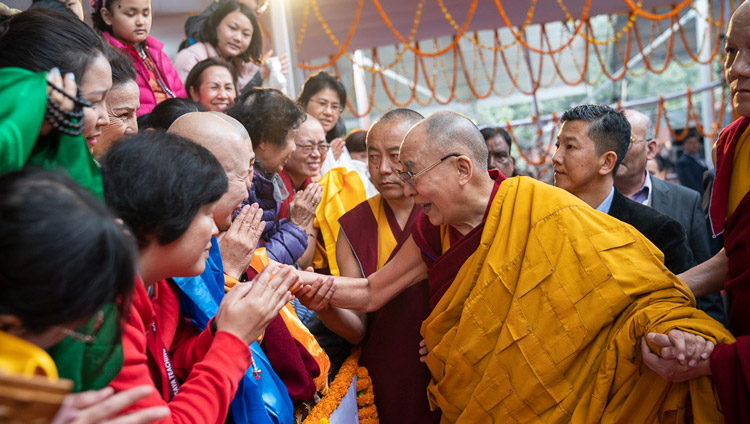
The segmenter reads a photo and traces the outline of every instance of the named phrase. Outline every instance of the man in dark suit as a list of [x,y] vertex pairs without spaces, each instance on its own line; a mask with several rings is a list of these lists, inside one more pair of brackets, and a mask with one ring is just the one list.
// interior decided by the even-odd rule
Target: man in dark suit
[[699,194],[694,191],[673,183],[656,178],[646,171],[647,162],[656,155],[657,143],[655,139],[654,125],[648,116],[635,110],[624,110],[625,115],[631,126],[631,145],[618,170],[614,182],[615,188],[628,198],[642,204],[652,207],[678,221],[686,231],[689,244],[694,258],[698,264],[703,262],[711,257],[709,246],[709,238],[702,209],[701,198]]
[[701,154],[701,143],[697,135],[688,135],[682,143],[683,154],[678,161],[677,168],[680,184],[696,191],[702,195],[703,191],[703,178],[704,172],[708,170],[706,163]]
[[594,208],[617,218],[633,226],[659,248],[665,256],[665,266],[675,274],[683,272],[694,265],[694,260],[683,228],[677,221],[654,209],[628,199],[614,188],[614,176],[630,145],[630,125],[622,112],[618,112],[609,107],[600,105],[581,105],[566,111],[561,118],[562,125],[556,143],[557,149],[552,160],[554,172],[555,185],[572,193]]
[[[700,195],[694,190],[654,177],[646,171],[647,162],[655,156],[657,145],[653,123],[647,115],[634,110],[624,110],[625,115],[631,126],[631,145],[616,174],[614,183],[617,190],[632,200],[653,208],[680,222],[685,231],[692,254],[697,264],[704,262],[712,256],[709,245],[710,241]],[[720,322],[726,322],[723,301],[719,293],[697,298],[698,307]]]

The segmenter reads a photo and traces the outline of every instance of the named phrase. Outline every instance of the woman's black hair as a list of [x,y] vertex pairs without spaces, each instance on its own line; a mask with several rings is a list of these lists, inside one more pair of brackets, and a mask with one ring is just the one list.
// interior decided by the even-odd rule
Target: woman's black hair
[[96,0],[95,4],[91,4],[91,15],[92,25],[94,29],[100,32],[107,32],[111,34],[113,33],[111,26],[107,24],[104,20],[101,15],[101,9],[107,9],[111,13],[113,6],[121,0]]
[[106,45],[105,48],[105,55],[112,69],[112,86],[113,88],[130,81],[136,81],[137,75],[131,59],[116,48]]
[[163,101],[154,107],[151,112],[138,118],[138,124],[139,130],[154,129],[168,130],[172,123],[180,117],[188,113],[195,112],[204,112],[205,108],[200,104],[189,99],[185,98],[171,98]]
[[101,168],[106,202],[119,217],[130,227],[141,249],[149,245],[152,240],[163,245],[173,242],[185,233],[201,207],[216,201],[227,191],[228,185],[226,173],[215,157],[205,148],[182,137],[160,131],[148,131],[123,139],[112,147],[101,159]]
[[105,45],[101,37],[92,29],[74,16],[67,13],[41,9],[33,9],[14,15],[0,24],[0,68],[9,67],[18,67],[37,72],[45,72],[57,66],[62,74],[73,72],[79,85],[83,80],[83,76],[92,61],[104,53]]
[[328,88],[337,92],[341,106],[345,107],[347,97],[345,87],[338,79],[324,71],[320,71],[307,78],[297,99],[297,103],[304,111],[312,96],[324,89]]
[[238,10],[249,19],[253,28],[253,32],[250,43],[247,49],[239,55],[242,60],[246,62],[252,61],[258,64],[261,64],[262,46],[262,33],[256,17],[251,8],[245,4],[234,0],[222,1],[219,7],[206,19],[201,23],[200,36],[201,41],[209,43],[218,51],[218,44],[217,29],[222,20],[229,14]]
[[39,169],[25,169],[0,175],[0,294],[0,314],[15,315],[22,321],[24,328],[33,333],[40,333],[56,325],[67,324],[89,318],[106,305],[119,299],[126,306],[134,286],[137,256],[134,241],[124,226],[118,224],[102,202],[62,173]]
[[236,103],[225,111],[226,114],[238,120],[247,130],[254,148],[262,142],[267,142],[279,146],[286,145],[287,136],[290,130],[297,130],[307,115],[289,98],[277,89],[265,88],[253,88],[248,91],[244,91]]
[[186,78],[184,86],[189,97],[191,97],[191,88],[193,88],[196,92],[200,90],[203,78],[202,77],[205,70],[213,66],[220,66],[225,68],[230,72],[235,88],[235,96],[237,93],[238,78],[236,68],[221,58],[208,58],[199,62],[195,65],[193,67]]
[[512,148],[512,138],[508,132],[504,128],[498,127],[486,127],[480,130],[480,131],[485,141],[497,136],[500,135],[503,140],[508,144],[509,153]]
[[360,129],[352,131],[346,138],[345,141],[347,150],[352,153],[366,152],[367,148],[366,143],[366,139],[367,131]]
[[330,143],[337,138],[343,138],[346,134],[346,126],[344,121],[340,116],[333,128],[326,133],[326,141]]

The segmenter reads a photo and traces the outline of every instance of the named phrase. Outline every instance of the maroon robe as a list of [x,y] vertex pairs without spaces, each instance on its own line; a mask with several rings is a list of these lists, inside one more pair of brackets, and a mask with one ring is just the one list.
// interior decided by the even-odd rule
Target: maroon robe
[[297,188],[294,187],[288,172],[284,168],[279,174],[289,194],[287,198],[279,204],[279,211],[277,215],[277,219],[288,218],[289,208],[289,204],[293,197],[296,191],[303,190],[312,182],[312,178],[306,178],[301,187]]
[[[368,314],[367,335],[363,342],[360,363],[367,368],[372,379],[376,405],[380,423],[437,423],[441,420],[439,411],[430,411],[425,390],[431,377],[426,365],[419,361],[418,344],[421,339],[419,332],[422,322],[429,314],[427,281],[423,281],[408,288],[377,311]],[[361,203],[339,219],[342,231],[353,250],[364,276],[368,276],[377,270],[378,252],[378,223],[367,201]],[[383,201],[386,217],[397,244],[388,260],[391,260],[411,234],[411,227],[420,210],[415,205],[403,230],[399,226],[395,217],[387,202]]]
[[717,165],[710,209],[712,228],[716,235],[724,231],[725,251],[728,258],[728,270],[725,278],[724,287],[731,301],[731,306],[729,320],[730,328],[737,339],[737,343],[728,345],[717,345],[711,356],[711,370],[726,422],[731,423],[750,423],[750,265],[750,193],[746,194],[734,212],[725,220],[729,189],[735,150],[738,141],[750,123],[750,118],[740,118],[724,129],[717,143]]
[[417,219],[412,230],[413,239],[422,252],[422,257],[428,268],[428,278],[430,290],[430,309],[434,308],[450,286],[459,270],[467,259],[475,252],[479,244],[487,214],[500,184],[505,178],[498,170],[489,170],[490,175],[495,181],[484,215],[482,222],[462,237],[453,227],[449,227],[450,247],[444,254],[442,250],[441,229],[431,224],[428,217],[421,212]]

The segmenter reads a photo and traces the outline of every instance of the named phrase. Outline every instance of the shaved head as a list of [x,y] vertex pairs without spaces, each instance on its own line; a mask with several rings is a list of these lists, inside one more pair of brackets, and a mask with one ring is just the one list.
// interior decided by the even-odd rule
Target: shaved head
[[241,125],[236,125],[233,118],[221,114],[209,112],[194,112],[183,115],[170,126],[168,133],[179,135],[207,148],[217,159],[227,174],[229,185],[228,191],[218,202],[214,214],[214,219],[220,231],[226,231],[230,226],[233,213],[241,207],[241,203],[247,199],[249,186],[251,179],[250,154],[247,132],[240,131]]
[[[205,112],[192,112],[184,115],[177,119],[168,129],[168,133],[177,134],[205,147],[214,154],[225,169],[230,161],[238,156],[248,156],[249,162],[249,155],[243,135],[228,119],[234,119],[219,113]],[[248,132],[244,131],[245,137]]]
[[407,144],[420,143],[420,151],[424,153],[433,151],[438,152],[438,156],[454,153],[465,155],[471,159],[473,166],[477,171],[487,171],[488,154],[487,146],[481,133],[474,123],[464,115],[448,111],[434,113],[415,125],[406,136],[402,145],[402,150]]

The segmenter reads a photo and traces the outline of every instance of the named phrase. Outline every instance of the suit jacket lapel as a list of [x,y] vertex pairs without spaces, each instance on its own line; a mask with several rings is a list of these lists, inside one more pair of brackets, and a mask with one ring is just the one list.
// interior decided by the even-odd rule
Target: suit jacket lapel
[[651,175],[652,191],[653,189],[652,198],[652,202],[651,206],[655,209],[661,211],[665,211],[669,209],[670,202],[671,198],[671,194],[669,186],[661,180],[652,176]]

